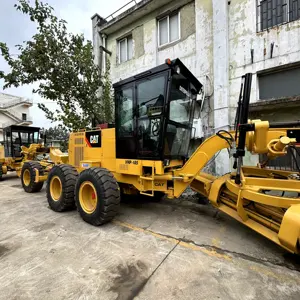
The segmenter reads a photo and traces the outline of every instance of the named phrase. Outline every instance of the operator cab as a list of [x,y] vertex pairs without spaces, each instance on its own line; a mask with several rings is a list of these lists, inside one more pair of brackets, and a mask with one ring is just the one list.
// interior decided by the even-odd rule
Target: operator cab
[[39,141],[39,136],[40,128],[38,127],[12,125],[3,129],[5,155],[5,157],[21,158],[22,157],[21,152],[21,146],[25,146],[28,147],[32,144],[37,144]]
[[116,158],[156,160],[173,159],[186,159],[188,155],[189,143],[191,138],[195,104],[197,95],[203,86],[179,59],[172,61],[168,59],[164,64],[132,77],[114,84],[115,93],[116,133]]

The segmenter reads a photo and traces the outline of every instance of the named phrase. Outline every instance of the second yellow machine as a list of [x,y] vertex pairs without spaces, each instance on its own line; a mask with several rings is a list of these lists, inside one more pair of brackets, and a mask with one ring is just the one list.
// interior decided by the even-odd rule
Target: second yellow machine
[[[2,145],[0,145],[0,179],[9,172],[16,172],[19,177],[21,177],[22,186],[26,192],[37,192],[41,190],[43,186],[42,176],[47,179],[47,175],[51,169],[55,164],[66,163],[68,159],[68,155],[63,154],[60,150],[54,147],[47,147],[40,142],[43,137],[40,133],[40,128],[38,127],[14,125],[3,128],[3,138]],[[35,176],[38,171],[40,181],[36,180]]]
[[[37,160],[37,156],[44,153],[45,149],[42,144],[39,143],[40,135],[40,128],[38,127],[15,125],[4,127],[3,132],[3,140],[0,146],[0,179],[9,172],[14,172],[15,170],[20,177],[22,167],[25,161],[30,161]],[[37,163],[33,163],[34,166],[37,167]]]
[[[202,87],[200,83],[179,59],[176,59],[120,82],[114,85],[115,95],[115,127],[88,131],[74,132],[70,134],[68,163],[55,165],[47,175],[47,196],[50,207],[57,212],[70,209],[76,206],[82,218],[90,224],[99,225],[109,221],[117,214],[120,203],[120,194],[141,194],[156,198],[165,195],[169,198],[179,197],[189,186],[208,198],[215,207],[268,238],[292,253],[300,253],[300,180],[299,171],[277,171],[265,168],[265,164],[254,167],[247,167],[242,164],[246,149],[254,154],[264,154],[270,159],[286,155],[288,147],[297,152],[295,145],[300,139],[299,122],[271,124],[260,120],[248,121],[248,111],[252,74],[246,74],[243,78],[240,101],[238,107],[235,132],[220,131],[204,141],[192,155],[188,156],[189,142],[194,132],[192,125],[197,96]],[[217,153],[226,148],[234,157],[234,172],[218,177],[200,172]],[[46,180],[46,177],[39,174],[39,170],[35,170],[35,181]],[[280,195],[273,192],[283,191]]]

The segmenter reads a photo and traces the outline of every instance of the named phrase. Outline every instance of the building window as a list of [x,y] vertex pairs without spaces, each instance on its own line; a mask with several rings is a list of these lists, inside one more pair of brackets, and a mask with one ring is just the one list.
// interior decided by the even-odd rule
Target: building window
[[119,63],[121,63],[129,60],[132,59],[133,55],[133,43],[132,36],[128,36],[118,41],[119,53]]
[[26,121],[27,119],[27,114],[26,113],[22,113],[22,121]]
[[300,84],[299,86],[300,78],[300,67],[296,67],[291,69],[286,69],[275,71],[271,73],[263,73],[258,75],[259,91],[259,100],[283,99],[299,97],[300,93]]
[[257,31],[262,31],[271,27],[300,19],[300,0],[257,0]]
[[180,39],[180,14],[178,11],[176,14],[172,14],[165,17],[159,20],[158,21],[158,45],[161,46],[171,43]]

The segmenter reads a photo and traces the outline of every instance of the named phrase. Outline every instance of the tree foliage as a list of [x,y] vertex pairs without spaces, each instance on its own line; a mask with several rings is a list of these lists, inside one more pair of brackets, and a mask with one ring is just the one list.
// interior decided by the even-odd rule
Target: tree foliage
[[[99,68],[94,63],[92,43],[90,41],[86,41],[83,35],[68,33],[66,25],[66,21],[57,18],[54,14],[54,10],[49,4],[34,0],[34,4],[27,0],[19,0],[15,6],[17,10],[28,16],[32,22],[36,23],[37,27],[37,33],[28,41],[16,46],[19,54],[16,58],[13,58],[10,50],[5,43],[0,42],[0,50],[3,57],[10,67],[10,72],[6,73],[0,70],[0,78],[4,79],[4,88],[15,87],[28,84],[37,83],[39,87],[32,92],[39,94],[44,99],[53,101],[58,104],[58,109],[51,110],[43,103],[38,104],[39,108],[43,110],[47,118],[54,122],[58,121],[68,128],[73,129],[83,128],[89,126],[94,115],[99,120],[110,121],[112,117],[111,108],[106,101],[101,101],[101,94],[98,89],[102,86],[102,80]],[[108,94],[108,87],[104,86],[104,93]],[[105,77],[110,75],[105,74]]]
[[69,135],[70,133],[68,129],[61,125],[59,125],[57,126],[51,127],[47,129],[43,129],[43,131],[46,137],[46,140],[47,144],[50,143],[55,140],[58,141],[60,141],[61,149],[62,151],[66,151],[68,147],[68,143]]

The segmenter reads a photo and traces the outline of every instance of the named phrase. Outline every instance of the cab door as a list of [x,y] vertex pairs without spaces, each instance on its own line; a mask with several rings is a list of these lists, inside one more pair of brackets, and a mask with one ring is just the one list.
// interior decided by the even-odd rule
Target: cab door
[[4,147],[5,157],[11,157],[12,155],[12,147],[11,136],[11,132],[10,128],[6,128],[8,129],[5,129],[3,133],[4,139]]
[[161,159],[162,155],[162,143],[164,115],[166,102],[166,97],[168,76],[168,72],[164,72],[144,78],[140,81],[136,82],[136,91],[137,113],[137,157],[140,159]]
[[136,120],[134,106],[135,108],[134,93],[134,83],[120,87],[116,92],[115,90],[116,118],[116,157],[119,158],[136,159],[137,155],[136,134],[135,135]]

